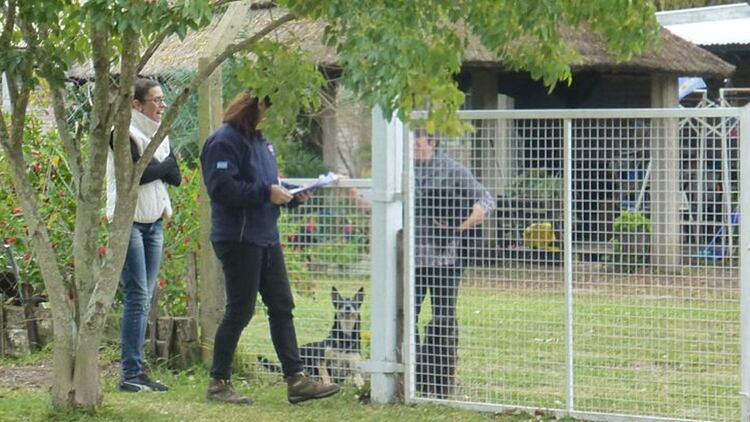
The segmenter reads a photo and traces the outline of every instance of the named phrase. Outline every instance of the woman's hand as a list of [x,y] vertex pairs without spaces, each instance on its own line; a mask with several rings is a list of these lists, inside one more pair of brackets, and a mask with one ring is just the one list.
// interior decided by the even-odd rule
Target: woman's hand
[[295,197],[282,186],[273,184],[275,185],[271,185],[271,189],[270,200],[273,204],[278,205],[283,205],[288,203]]
[[312,195],[310,191],[304,191],[294,196],[296,201],[300,202],[298,203],[303,203],[310,199]]

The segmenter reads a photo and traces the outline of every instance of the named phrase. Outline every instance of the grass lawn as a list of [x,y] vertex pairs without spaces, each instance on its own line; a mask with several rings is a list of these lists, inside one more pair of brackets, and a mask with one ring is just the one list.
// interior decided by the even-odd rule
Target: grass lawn
[[[595,284],[577,284],[574,301],[574,408],[578,411],[660,416],[689,419],[738,421],[739,417],[739,301],[736,287],[713,276],[707,281],[694,278],[662,281],[656,277],[615,280],[606,275],[595,275]],[[565,407],[565,300],[559,271],[553,268],[535,278],[525,274],[471,272],[465,277],[460,291],[458,307],[460,330],[457,401],[559,409]],[[238,369],[249,375],[246,381],[236,381],[240,391],[251,396],[257,403],[247,408],[209,404],[203,398],[207,375],[203,369],[196,369],[194,375],[159,372],[159,377],[173,388],[165,394],[128,394],[115,391],[114,376],[106,377],[104,406],[96,417],[50,413],[48,397],[44,389],[17,389],[0,383],[0,420],[136,420],[140,421],[225,420],[460,420],[537,421],[536,416],[481,413],[428,404],[385,406],[359,403],[351,382],[345,383],[343,392],[332,399],[292,406],[285,402],[285,388],[277,375],[258,371],[257,355],[263,355],[275,360],[264,312],[261,308],[240,341]],[[333,285],[344,295],[352,295],[361,286],[366,286],[362,329],[368,335],[371,299],[368,279],[359,275],[316,278],[311,289],[295,292],[297,326],[300,343],[324,339],[330,329],[333,310],[329,297]],[[102,360],[116,360],[116,352]],[[0,360],[0,371],[10,362]],[[429,311],[420,321],[430,320]],[[369,356],[369,347],[365,347],[364,358]]]
[[[690,275],[673,281],[653,276],[590,274],[593,283],[577,285],[574,300],[574,408],[580,411],[709,420],[737,420],[739,416],[739,298],[736,288],[724,286],[714,274],[699,280]],[[461,287],[458,306],[460,330],[457,401],[560,409],[565,407],[565,300],[559,267],[550,267],[533,276],[527,268],[517,272],[490,269],[491,273],[476,271],[467,274]],[[363,330],[369,329],[370,291],[366,281],[342,276],[334,279],[318,278],[313,291],[297,296],[297,325],[301,343],[324,339],[328,331],[333,312],[328,293],[334,284],[345,294],[352,294],[361,284],[367,288],[363,317]],[[258,353],[274,358],[264,314],[262,310],[243,336],[240,350],[251,372]],[[426,303],[427,314],[419,318],[421,322],[430,320],[429,307]]]
[[[333,398],[292,405],[286,403],[285,386],[278,378],[267,376],[255,378],[251,381],[235,381],[238,390],[251,396],[255,403],[250,406],[238,406],[210,403],[204,399],[207,376],[205,370],[197,369],[194,374],[181,373],[176,375],[161,371],[155,374],[172,388],[166,393],[124,393],[116,390],[115,376],[106,376],[104,404],[96,415],[56,412],[51,409],[46,389],[14,389],[10,386],[0,385],[0,421],[177,421],[290,421],[294,420],[317,421],[482,421],[489,420],[507,422],[554,420],[550,418],[539,418],[527,414],[515,415],[500,415],[448,408],[435,405],[421,405],[417,406],[360,404],[349,387]],[[13,365],[7,359],[0,362],[0,372],[3,365]]]

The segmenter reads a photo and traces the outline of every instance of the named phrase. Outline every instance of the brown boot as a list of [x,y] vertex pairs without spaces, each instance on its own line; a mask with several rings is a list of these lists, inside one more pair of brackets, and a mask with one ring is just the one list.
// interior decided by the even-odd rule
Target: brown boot
[[212,378],[207,389],[206,398],[210,400],[234,404],[248,405],[252,403],[250,399],[235,392],[230,380],[216,379]]
[[307,400],[324,398],[336,394],[341,388],[336,384],[326,384],[313,380],[307,376],[303,371],[285,379],[288,386],[287,392],[288,400],[291,404],[296,404]]

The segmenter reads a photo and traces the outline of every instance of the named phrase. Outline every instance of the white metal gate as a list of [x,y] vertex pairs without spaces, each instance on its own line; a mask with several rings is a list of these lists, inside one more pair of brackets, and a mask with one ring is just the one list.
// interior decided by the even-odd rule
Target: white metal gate
[[[750,109],[650,109],[535,111],[465,111],[460,114],[477,129],[460,137],[437,137],[429,139],[445,157],[424,159],[424,151],[405,147],[407,183],[404,257],[406,264],[405,332],[406,394],[408,401],[437,401],[461,406],[498,411],[511,408],[536,409],[593,420],[748,420],[749,304],[750,281],[748,225],[740,219],[741,209],[750,209],[748,182],[739,168],[750,159],[750,149],[738,147],[750,141]],[[480,204],[487,215],[482,224],[464,232],[462,227],[481,198],[477,183],[495,198],[494,207]],[[415,314],[416,294],[426,293],[420,316]]]

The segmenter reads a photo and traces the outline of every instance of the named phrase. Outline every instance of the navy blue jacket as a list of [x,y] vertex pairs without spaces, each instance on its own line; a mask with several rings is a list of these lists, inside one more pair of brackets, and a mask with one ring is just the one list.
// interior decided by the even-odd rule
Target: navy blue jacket
[[279,243],[279,234],[277,222],[280,212],[280,207],[271,203],[270,198],[271,185],[279,183],[276,159],[272,145],[264,139],[250,140],[230,124],[224,124],[211,134],[204,145],[201,155],[201,162],[203,177],[211,203],[211,241],[228,241],[252,243],[261,246],[271,246]]

